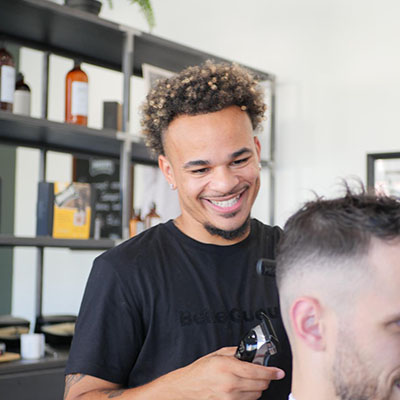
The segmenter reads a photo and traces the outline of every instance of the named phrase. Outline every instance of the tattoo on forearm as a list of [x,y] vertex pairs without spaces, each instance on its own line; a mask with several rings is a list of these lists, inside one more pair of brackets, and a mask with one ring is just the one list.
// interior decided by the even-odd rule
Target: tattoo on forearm
[[108,399],[109,397],[109,399],[118,397],[122,395],[125,391],[124,389],[117,390],[113,390],[105,389],[100,391],[105,394],[109,394]]
[[84,374],[69,374],[71,375],[67,375],[65,379],[65,383],[64,400],[67,398],[69,392],[71,387],[78,382],[83,379],[86,375]]

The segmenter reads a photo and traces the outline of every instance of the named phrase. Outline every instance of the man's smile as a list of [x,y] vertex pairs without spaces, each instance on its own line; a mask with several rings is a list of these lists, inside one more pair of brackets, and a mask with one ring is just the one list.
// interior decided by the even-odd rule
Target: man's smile
[[215,210],[219,212],[228,213],[232,213],[237,211],[240,207],[242,203],[243,195],[246,191],[247,187],[241,189],[239,193],[232,195],[221,197],[215,198],[202,197],[202,200],[204,200]]
[[235,204],[236,204],[240,197],[240,195],[237,196],[229,200],[221,201],[216,201],[210,200],[211,203],[219,207],[225,208],[230,207],[231,207]]

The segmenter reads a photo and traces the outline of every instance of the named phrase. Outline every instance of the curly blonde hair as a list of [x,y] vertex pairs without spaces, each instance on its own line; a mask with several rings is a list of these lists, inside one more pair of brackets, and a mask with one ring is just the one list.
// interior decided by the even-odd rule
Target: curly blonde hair
[[142,108],[142,132],[145,136],[146,143],[156,155],[164,155],[163,134],[167,129],[170,123],[179,115],[196,115],[219,111],[227,107],[234,105],[238,106],[249,115],[253,128],[257,128],[263,119],[266,108],[263,96],[263,92],[257,81],[249,71],[237,64],[217,63],[208,60],[202,65],[188,67],[173,77],[157,81],[156,85],[151,89]]

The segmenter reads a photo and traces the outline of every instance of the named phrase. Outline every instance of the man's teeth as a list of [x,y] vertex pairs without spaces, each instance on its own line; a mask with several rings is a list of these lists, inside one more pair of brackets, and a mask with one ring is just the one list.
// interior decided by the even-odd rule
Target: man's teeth
[[210,200],[212,204],[213,204],[220,207],[225,208],[231,207],[237,203],[240,197],[240,195],[237,196],[229,200],[223,201],[214,201]]

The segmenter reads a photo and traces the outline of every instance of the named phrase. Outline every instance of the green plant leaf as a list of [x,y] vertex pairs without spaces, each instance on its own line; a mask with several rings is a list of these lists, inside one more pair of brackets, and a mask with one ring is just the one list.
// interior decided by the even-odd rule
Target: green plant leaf
[[[137,3],[139,6],[145,17],[150,29],[154,28],[155,24],[155,19],[153,10],[151,4],[150,0],[129,0],[131,4],[133,4]],[[107,0],[110,7],[111,8],[113,8],[113,5],[112,0]]]
[[155,25],[155,19],[153,10],[151,5],[150,0],[130,0],[131,4],[137,3],[144,14],[148,24],[151,30]]

